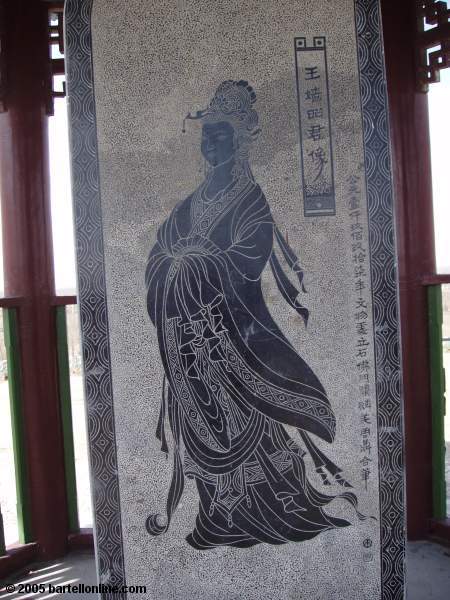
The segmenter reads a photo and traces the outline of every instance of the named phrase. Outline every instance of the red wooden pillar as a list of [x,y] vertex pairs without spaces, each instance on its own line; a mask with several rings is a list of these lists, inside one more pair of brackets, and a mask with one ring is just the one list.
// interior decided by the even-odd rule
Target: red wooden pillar
[[423,284],[424,277],[435,272],[435,259],[430,150],[427,95],[416,90],[415,46],[416,18],[415,1],[401,2],[382,0],[383,25],[389,102],[399,266],[401,323],[405,412],[407,501],[408,535],[410,539],[419,539],[428,536],[432,514],[431,423],[431,409],[427,309],[427,291]]
[[0,172],[4,257],[5,295],[22,297],[24,301],[19,310],[19,329],[22,369],[22,390],[32,534],[39,547],[40,557],[51,558],[63,555],[66,549],[68,533],[62,433],[59,409],[56,363],[56,327],[51,301],[55,293],[51,226],[48,145],[48,118],[46,114],[46,70],[48,63],[47,7],[38,0],[4,0],[6,32],[2,50],[6,59],[6,112],[0,115]]

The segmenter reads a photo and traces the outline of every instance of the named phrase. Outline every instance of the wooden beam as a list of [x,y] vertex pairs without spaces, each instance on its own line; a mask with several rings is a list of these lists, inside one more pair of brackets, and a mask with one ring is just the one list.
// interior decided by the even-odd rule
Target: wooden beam
[[381,0],[382,10],[392,149],[392,159],[396,214],[401,323],[406,446],[407,522],[409,539],[422,539],[428,535],[432,513],[432,468],[430,375],[428,345],[427,292],[422,283],[424,276],[436,273],[432,200],[431,165],[427,96],[417,90],[415,61],[416,17],[416,3]]
[[24,298],[25,302],[18,310],[18,332],[22,370],[22,406],[25,424],[25,433],[28,493],[31,501],[30,513],[33,540],[38,542],[38,559],[52,559],[63,555],[67,547],[68,521],[64,465],[63,441],[59,401],[56,350],[56,328],[52,300],[55,295],[51,223],[48,134],[48,118],[46,114],[46,84],[48,72],[48,8],[45,3],[26,0],[5,0],[3,3],[7,25],[4,49],[7,65],[6,112],[0,115],[0,170],[4,259],[5,295]]
[[439,274],[437,275],[431,275],[425,276],[422,280],[422,284],[426,286],[439,285],[450,284],[450,274]]
[[21,545],[11,548],[9,548],[6,555],[0,557],[0,580],[4,580],[9,574],[20,570],[35,560],[37,556],[37,544],[33,543]]

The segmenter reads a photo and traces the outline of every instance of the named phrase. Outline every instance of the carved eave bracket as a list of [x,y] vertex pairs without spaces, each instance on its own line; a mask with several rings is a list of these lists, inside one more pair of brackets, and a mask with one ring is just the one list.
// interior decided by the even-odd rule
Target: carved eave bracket
[[[55,90],[54,85],[54,76],[65,75],[64,46],[64,24],[63,19],[64,5],[63,1],[49,3],[48,11],[48,31],[49,59],[47,73],[47,90],[46,109],[48,115],[54,115],[54,99],[60,97],[65,97],[66,93],[65,81],[62,86],[62,90]],[[57,46],[61,57],[57,58],[52,58],[52,50],[53,46]]]
[[427,92],[429,84],[440,81],[440,70],[450,67],[450,9],[445,1],[427,0],[417,0],[417,14],[418,24],[417,47],[417,79],[418,89],[423,92]]

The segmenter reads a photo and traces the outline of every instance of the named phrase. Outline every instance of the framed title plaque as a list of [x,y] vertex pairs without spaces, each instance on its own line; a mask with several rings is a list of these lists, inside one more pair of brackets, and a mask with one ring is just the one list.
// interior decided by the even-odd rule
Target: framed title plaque
[[145,587],[145,598],[163,600],[270,600],[396,600],[404,597],[404,495],[396,266],[386,92],[378,1],[374,0],[229,0],[66,0],[66,49],[79,291],[99,583],[104,585],[103,598],[142,598],[132,590]]

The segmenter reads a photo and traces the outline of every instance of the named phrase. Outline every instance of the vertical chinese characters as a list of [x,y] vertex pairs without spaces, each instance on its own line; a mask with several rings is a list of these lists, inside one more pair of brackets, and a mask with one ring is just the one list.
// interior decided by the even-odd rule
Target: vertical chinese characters
[[327,67],[325,37],[315,37],[312,46],[307,46],[305,38],[295,38],[297,90],[299,117],[303,191],[305,216],[323,216],[335,214],[335,198],[333,164]]
[[362,221],[360,177],[353,175],[348,179],[349,189],[348,207],[350,222],[350,230],[353,276],[354,308],[354,317],[356,341],[354,350],[358,375],[358,406],[360,429],[360,478],[366,490],[371,476],[371,466],[372,460],[371,430],[372,424],[371,411],[372,405],[371,396],[370,373],[372,369],[371,360],[371,339],[369,333],[369,316],[368,303],[364,293],[368,286],[368,272],[366,266],[368,258],[368,242]]

